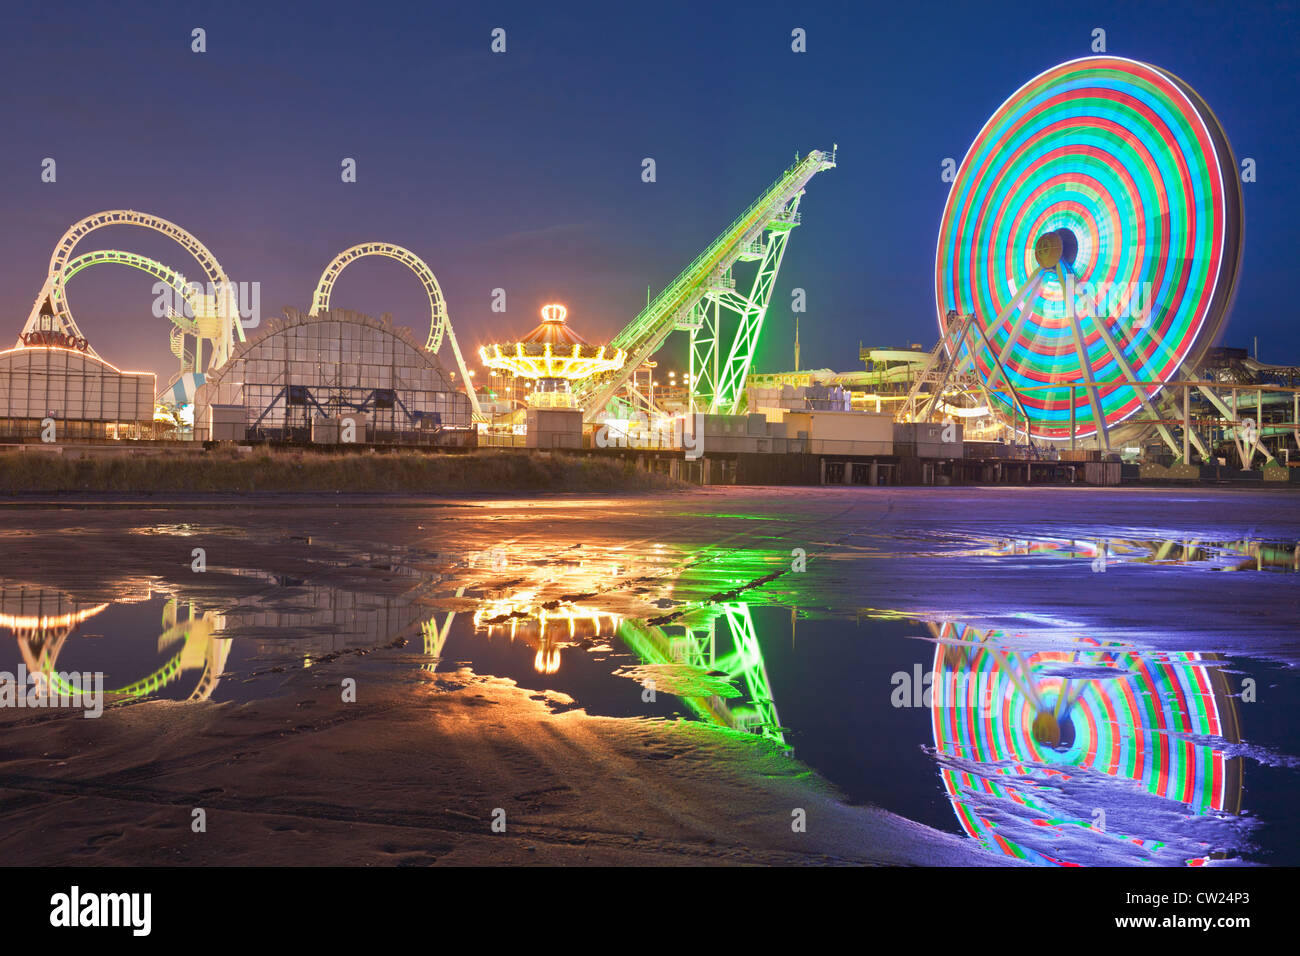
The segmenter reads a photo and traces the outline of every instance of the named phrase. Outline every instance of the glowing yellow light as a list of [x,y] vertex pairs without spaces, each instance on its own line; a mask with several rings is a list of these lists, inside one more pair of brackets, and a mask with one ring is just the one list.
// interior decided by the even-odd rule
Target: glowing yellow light
[[140,376],[147,375],[156,378],[156,374],[152,372],[123,370],[118,368],[111,363],[95,355],[77,350],[56,346],[20,346],[9,350],[0,351],[0,356],[24,352],[47,351],[58,351],[80,356],[93,362],[101,364],[116,373],[129,376]]
[[544,305],[541,310],[541,314],[544,320],[550,322],[563,322],[567,315],[567,310],[564,305],[556,303]]
[[22,615],[0,614],[0,627],[13,630],[34,630],[41,631],[70,628],[75,626],[106,609],[109,605],[105,603],[73,613],[58,615]]

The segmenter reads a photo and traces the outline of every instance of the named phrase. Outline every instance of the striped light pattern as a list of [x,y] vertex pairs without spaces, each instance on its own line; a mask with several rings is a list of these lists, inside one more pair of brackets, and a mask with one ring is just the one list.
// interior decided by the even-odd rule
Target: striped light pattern
[[[1070,388],[1049,386],[1096,381],[1107,428],[1141,409],[1136,387],[1129,385],[1096,326],[1103,321],[1139,382],[1175,381],[1184,362],[1194,364],[1212,343],[1229,308],[1239,266],[1242,231],[1241,193],[1231,146],[1209,107],[1185,82],[1155,66],[1111,55],[1069,61],[1040,74],[1012,95],[986,123],[961,163],[944,211],[936,252],[936,302],[941,330],[948,310],[975,315],[1001,353],[1015,326],[1015,315],[990,328],[1039,266],[1034,257],[1035,239],[1047,232],[1068,228],[1077,239],[1075,302],[1106,293],[1097,315],[1079,315],[1089,376],[1081,360],[1065,310],[1065,289],[1053,273],[1026,307],[1030,311],[1007,354],[1007,371],[1024,403],[1035,437],[1066,440],[1070,432]],[[974,353],[974,364],[1008,418],[1013,406],[986,348]],[[1074,389],[1076,436],[1085,438],[1098,432],[1093,409],[1084,387]],[[1124,315],[1148,305],[1149,316]]]
[[[1068,707],[1075,738],[1058,749],[1039,744],[1032,731],[1036,709],[1024,688],[1030,685],[1046,707],[1053,707],[1066,682],[1048,671],[1075,663],[1073,654],[1057,652],[1014,654],[998,649],[1000,633],[947,622],[935,650],[932,717],[935,752],[942,762],[941,777],[960,823],[968,835],[991,850],[1042,865],[1073,865],[1079,862],[1050,855],[1000,833],[999,821],[1011,816],[1043,828],[1042,846],[1069,845],[1052,834],[1070,827],[1095,828],[1093,819],[1060,819],[1035,793],[1035,779],[1051,791],[1084,770],[1135,783],[1146,793],[1182,804],[1192,814],[1239,810],[1241,781],[1239,758],[1230,758],[1208,741],[1238,740],[1237,717],[1216,667],[1205,664],[1214,658],[1190,651],[1140,655],[1098,647],[1087,662],[1115,668],[1115,676],[1073,680],[1067,693],[1076,698]],[[1122,834],[1107,831],[1103,835],[1153,852],[1165,845],[1156,834]],[[990,687],[987,708],[964,687]]]

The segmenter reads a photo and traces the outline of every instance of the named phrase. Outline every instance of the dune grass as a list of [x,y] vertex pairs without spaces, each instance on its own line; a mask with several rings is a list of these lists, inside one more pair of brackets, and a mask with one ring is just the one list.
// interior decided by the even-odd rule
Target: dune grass
[[247,455],[224,450],[203,453],[185,450],[169,454],[111,455],[92,457],[11,452],[0,454],[0,494],[63,493],[247,493],[251,492],[436,493],[450,494],[537,491],[625,491],[670,490],[686,487],[680,482],[616,459],[554,453],[483,451],[460,454],[434,454],[414,451],[335,453],[289,450],[256,450]]

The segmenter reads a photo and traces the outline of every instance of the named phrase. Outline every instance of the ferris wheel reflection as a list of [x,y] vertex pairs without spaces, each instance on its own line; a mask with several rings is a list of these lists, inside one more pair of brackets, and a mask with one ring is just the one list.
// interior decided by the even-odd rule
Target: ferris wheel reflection
[[1232,753],[1241,740],[1237,707],[1216,654],[1189,652],[1141,652],[1088,639],[1071,651],[1012,649],[1004,633],[948,621],[929,625],[935,642],[931,707],[934,752],[943,785],[963,831],[991,850],[1041,865],[1081,865],[1147,862],[1199,864],[1233,853],[1241,839],[1232,817],[1241,812],[1242,759]]

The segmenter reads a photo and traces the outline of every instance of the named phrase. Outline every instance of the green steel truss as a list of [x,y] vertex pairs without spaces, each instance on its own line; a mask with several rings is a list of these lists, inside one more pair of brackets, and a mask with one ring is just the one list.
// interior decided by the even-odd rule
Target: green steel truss
[[[621,370],[583,384],[577,396],[586,421],[596,420],[636,368],[657,351],[671,332],[682,329],[691,332],[692,402],[700,410],[733,411],[743,395],[743,383],[750,367],[790,229],[799,223],[798,205],[806,185],[816,173],[835,166],[835,153],[815,150],[789,168],[657,296],[609,344],[626,351],[629,358]],[[735,262],[760,261],[749,296],[737,294],[732,271]],[[740,323],[723,362],[720,350],[722,308],[739,315]],[[696,369],[702,375],[697,391]]]
[[[790,232],[799,222],[798,208],[800,195],[796,195],[768,226],[765,241],[761,238],[739,256],[741,261],[762,256],[748,296],[737,293],[730,269],[716,282],[711,283],[700,304],[702,323],[690,327],[690,373],[692,411],[713,414],[734,414],[740,411],[745,381],[749,372]],[[737,316],[738,323],[725,362],[719,364],[723,309]]]
[[[620,623],[619,636],[642,661],[649,664],[683,664],[707,673],[724,674],[729,683],[744,683],[743,699],[725,699],[718,697],[681,697],[682,702],[701,719],[718,725],[760,735],[785,746],[784,734],[774,702],[761,647],[747,602],[733,602],[711,605],[687,616],[682,623],[672,628],[683,633],[670,635],[665,629],[629,619]],[[718,653],[720,619],[726,622],[728,648],[723,654]]]

